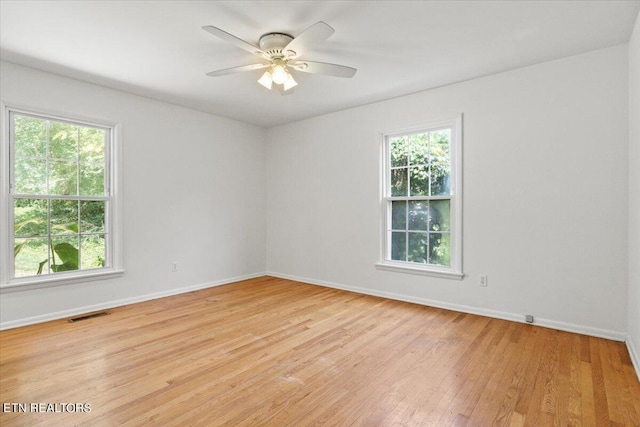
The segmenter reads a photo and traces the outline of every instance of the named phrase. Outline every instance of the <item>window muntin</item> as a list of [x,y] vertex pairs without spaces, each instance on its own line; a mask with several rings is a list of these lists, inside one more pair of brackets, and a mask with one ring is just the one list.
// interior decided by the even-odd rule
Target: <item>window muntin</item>
[[112,205],[110,157],[112,147],[113,127],[104,126],[14,111],[9,111],[10,135],[10,169],[11,179],[9,220],[14,262],[10,263],[11,279],[58,275],[63,272],[72,276],[111,268],[112,262],[110,215]]
[[378,265],[448,273],[461,276],[461,184],[460,180],[461,118],[452,120],[405,132],[384,135],[384,209],[383,262]]

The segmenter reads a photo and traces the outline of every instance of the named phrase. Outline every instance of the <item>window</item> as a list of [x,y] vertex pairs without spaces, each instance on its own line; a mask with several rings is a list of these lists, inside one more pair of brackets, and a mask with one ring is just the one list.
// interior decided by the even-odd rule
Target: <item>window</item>
[[461,163],[461,116],[455,119],[425,126],[415,130],[384,135],[383,212],[382,261],[376,265],[383,269],[456,278],[461,278],[461,204],[462,200]]
[[8,232],[10,244],[6,261],[8,276],[3,278],[5,283],[16,284],[104,275],[115,271],[114,244],[114,203],[112,158],[114,134],[114,126],[103,125],[35,114],[8,109],[9,147]]

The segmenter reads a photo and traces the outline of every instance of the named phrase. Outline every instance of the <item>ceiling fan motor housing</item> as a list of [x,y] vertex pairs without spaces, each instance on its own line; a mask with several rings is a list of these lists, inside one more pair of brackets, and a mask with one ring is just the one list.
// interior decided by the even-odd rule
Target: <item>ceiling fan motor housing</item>
[[273,57],[279,57],[283,56],[282,49],[288,45],[293,39],[293,37],[287,34],[281,33],[268,33],[260,37],[259,44],[260,49],[269,55]]

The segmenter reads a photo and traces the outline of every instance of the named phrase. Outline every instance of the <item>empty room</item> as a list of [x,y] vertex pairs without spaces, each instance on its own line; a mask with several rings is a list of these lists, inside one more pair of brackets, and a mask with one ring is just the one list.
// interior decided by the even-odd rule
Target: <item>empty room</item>
[[34,1],[0,0],[0,426],[91,426],[640,426],[640,1]]

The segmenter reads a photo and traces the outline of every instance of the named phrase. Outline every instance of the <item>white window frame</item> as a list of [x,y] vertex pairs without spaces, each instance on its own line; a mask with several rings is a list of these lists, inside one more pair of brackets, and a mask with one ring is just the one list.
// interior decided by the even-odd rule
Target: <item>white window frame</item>
[[[433,122],[402,130],[382,133],[381,166],[381,220],[380,253],[376,268],[382,270],[460,280],[464,277],[462,269],[462,113],[454,118]],[[450,159],[451,164],[450,179],[451,199],[450,210],[450,233],[451,251],[450,266],[441,266],[430,264],[423,264],[404,261],[391,260],[391,244],[388,231],[391,218],[391,196],[389,192],[391,175],[389,141],[394,137],[437,130],[451,128]]]
[[[0,291],[5,292],[107,279],[122,276],[124,272],[122,249],[122,212],[121,195],[122,191],[121,168],[121,127],[118,123],[82,116],[72,113],[44,111],[40,109],[17,106],[0,101],[0,108],[2,112],[2,133],[0,141],[0,175],[2,183],[0,190],[0,239]],[[107,258],[110,264],[102,269],[80,270],[43,275],[13,278],[14,265],[13,201],[12,193],[14,186],[13,167],[14,163],[11,136],[13,125],[10,118],[11,114],[28,115],[57,121],[108,129],[110,136],[106,153],[107,157],[105,173],[109,175],[108,184],[108,200],[109,236],[107,240]]]

